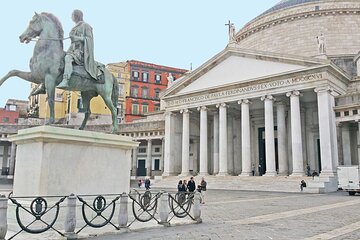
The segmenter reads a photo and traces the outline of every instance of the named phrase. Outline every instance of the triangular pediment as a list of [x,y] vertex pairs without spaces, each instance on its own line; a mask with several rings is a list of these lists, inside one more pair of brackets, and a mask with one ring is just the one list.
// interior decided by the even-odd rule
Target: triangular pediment
[[263,52],[254,51],[228,47],[191,73],[181,79],[172,86],[164,93],[164,97],[177,95],[181,95],[208,90],[215,89],[223,86],[227,86],[244,82],[282,75],[305,70],[314,67],[329,64],[329,60],[318,59],[314,58],[308,58]]

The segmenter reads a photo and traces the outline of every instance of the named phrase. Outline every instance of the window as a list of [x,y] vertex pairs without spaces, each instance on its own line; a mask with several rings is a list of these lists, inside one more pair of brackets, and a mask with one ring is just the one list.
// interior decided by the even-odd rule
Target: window
[[155,83],[157,84],[161,84],[161,75],[157,74],[155,76]]
[[55,101],[61,102],[63,99],[63,94],[61,93],[56,93],[55,97]]
[[148,88],[144,87],[142,89],[142,98],[148,98]]
[[155,105],[154,107],[154,111],[160,111],[160,106],[159,105]]
[[143,82],[148,82],[149,73],[145,72],[142,73],[142,78]]
[[358,114],[358,110],[353,110],[353,115],[357,115]]
[[16,111],[16,105],[9,105],[9,111]]
[[139,148],[138,151],[138,153],[146,153],[146,148]]
[[137,115],[138,113],[138,106],[139,108],[138,104],[132,104],[132,114]]
[[148,105],[143,105],[142,108],[142,112],[143,114],[148,113]]
[[157,88],[155,90],[155,98],[158,99],[159,99],[160,92],[161,90]]
[[123,97],[123,88],[124,90],[123,84],[119,84],[119,96],[122,97]]
[[134,80],[138,80],[139,76],[139,72],[137,71],[132,71],[132,76]]
[[349,116],[349,111],[345,111],[344,114],[345,116]]
[[341,116],[340,112],[337,112],[335,113],[336,117],[340,117]]
[[160,169],[160,159],[155,159],[154,164],[154,169],[155,171],[159,171]]
[[134,97],[138,97],[138,86],[132,86],[131,89],[131,96]]
[[154,151],[157,153],[161,152],[160,151],[160,147],[155,147]]
[[84,112],[83,106],[82,99],[80,96],[77,101],[77,104],[78,112]]
[[3,122],[5,123],[9,122],[9,118],[7,117],[3,117]]

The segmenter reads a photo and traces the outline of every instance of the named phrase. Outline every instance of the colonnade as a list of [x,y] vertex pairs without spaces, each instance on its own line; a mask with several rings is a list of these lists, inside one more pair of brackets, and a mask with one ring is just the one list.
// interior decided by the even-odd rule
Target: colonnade
[[[291,149],[292,168],[290,172],[292,176],[299,176],[304,175],[304,160],[302,130],[300,106],[300,98],[302,95],[300,91],[295,90],[276,95],[281,101],[276,100],[275,96],[269,94],[260,97],[264,105],[265,133],[265,145],[266,169],[265,176],[274,176],[278,174],[285,175],[289,174],[289,166],[287,154],[286,104],[283,100],[285,96],[289,98],[290,125],[289,130],[291,134],[291,138],[289,142]],[[337,143],[335,119],[335,115],[333,110],[334,102],[334,97],[331,93],[331,89],[327,87],[313,89],[317,95],[319,127],[322,174],[333,175],[336,170],[337,156]],[[213,120],[213,159],[212,174],[220,176],[224,176],[229,174],[228,163],[228,146],[227,142],[228,136],[227,116],[228,106],[228,102],[223,102],[216,105],[217,109],[216,113],[212,114]],[[241,147],[242,167],[241,176],[250,176],[252,172],[253,161],[251,152],[255,150],[251,143],[250,103],[259,97],[250,99],[240,99],[239,101],[241,112],[241,146],[236,147]],[[209,174],[208,137],[208,110],[210,106],[204,105],[197,108],[200,116],[200,159],[199,163],[200,167],[199,175],[205,175]],[[175,159],[173,147],[175,143],[174,134],[175,115],[167,111],[165,119],[165,150],[164,175],[175,175],[174,164]],[[183,118],[182,125],[182,138],[181,175],[189,175],[190,171],[189,163],[190,123],[190,113],[193,109],[183,108],[180,112]],[[274,120],[274,104],[276,109],[278,148],[278,169],[276,169],[275,161]]]

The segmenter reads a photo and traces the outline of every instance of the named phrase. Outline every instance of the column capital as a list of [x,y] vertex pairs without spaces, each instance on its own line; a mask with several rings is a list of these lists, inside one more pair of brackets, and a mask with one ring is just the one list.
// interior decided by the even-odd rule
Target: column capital
[[164,113],[166,117],[167,116],[173,116],[175,114],[173,113],[174,112],[168,111]]
[[202,107],[198,107],[197,110],[200,111],[206,111],[209,109],[205,106],[200,106]]
[[227,107],[229,106],[225,103],[221,103],[216,105],[217,108],[223,107]]
[[334,91],[333,88],[332,88],[328,86],[322,86],[320,87],[316,87],[314,90],[314,92],[318,93],[327,92],[332,92]]
[[261,97],[261,101],[270,100],[275,101],[276,99],[274,96],[270,95],[266,95]]
[[287,97],[298,96],[302,96],[302,95],[298,90],[294,90],[294,91],[287,92],[286,95]]
[[252,104],[252,102],[248,99],[242,99],[238,101],[238,104]]
[[146,139],[147,142],[151,142],[153,140],[151,139]]
[[189,113],[190,112],[189,109],[184,109],[180,110],[181,115],[182,114],[185,113]]

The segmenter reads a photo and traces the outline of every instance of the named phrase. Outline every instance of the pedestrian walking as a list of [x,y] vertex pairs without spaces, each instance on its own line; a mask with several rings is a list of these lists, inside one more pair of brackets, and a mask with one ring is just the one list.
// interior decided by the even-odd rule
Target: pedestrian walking
[[178,192],[184,192],[187,190],[185,188],[182,180],[179,180],[178,185]]
[[310,166],[307,164],[306,166],[307,176],[311,176],[310,170]]
[[201,203],[204,204],[205,204],[205,195],[207,188],[207,183],[204,178],[203,176],[200,184],[201,188]]
[[145,183],[145,189],[148,190],[150,189],[150,179],[148,178],[146,178]]
[[196,185],[193,177],[190,177],[190,179],[188,183],[187,184],[187,188],[189,192],[194,192],[196,188]]
[[303,192],[303,188],[307,186],[305,181],[303,180],[301,180],[300,187],[301,192]]

